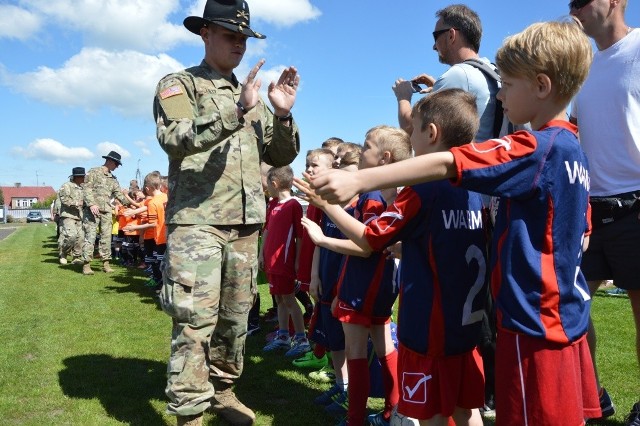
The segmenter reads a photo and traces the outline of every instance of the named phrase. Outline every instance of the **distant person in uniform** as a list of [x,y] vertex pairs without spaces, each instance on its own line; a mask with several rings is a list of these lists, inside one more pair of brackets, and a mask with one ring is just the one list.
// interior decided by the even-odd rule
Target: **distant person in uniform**
[[82,255],[84,275],[94,275],[90,264],[93,257],[96,236],[98,227],[100,228],[99,254],[103,263],[103,271],[109,273],[114,271],[110,268],[111,250],[112,210],[111,199],[116,198],[124,205],[130,205],[129,201],[124,195],[116,177],[112,173],[118,166],[122,165],[120,154],[112,150],[108,155],[103,156],[105,163],[101,166],[90,169],[85,178],[84,189],[84,205],[83,228],[85,236]]
[[62,185],[58,193],[58,200],[60,201],[58,227],[60,231],[58,240],[59,254],[59,263],[63,265],[67,263],[67,256],[71,253],[73,257],[72,263],[77,264],[82,263],[82,249],[84,240],[83,225],[82,221],[83,215],[83,204],[84,202],[83,185],[85,178],[85,169],[82,167],[74,167],[69,181]]

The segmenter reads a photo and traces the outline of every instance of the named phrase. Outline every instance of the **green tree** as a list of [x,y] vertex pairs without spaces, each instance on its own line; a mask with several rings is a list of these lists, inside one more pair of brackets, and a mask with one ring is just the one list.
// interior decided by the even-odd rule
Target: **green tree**
[[39,209],[50,208],[51,205],[55,200],[58,194],[54,194],[41,202],[32,203],[31,208],[35,209]]
[[4,195],[2,190],[0,188],[0,205],[4,205]]

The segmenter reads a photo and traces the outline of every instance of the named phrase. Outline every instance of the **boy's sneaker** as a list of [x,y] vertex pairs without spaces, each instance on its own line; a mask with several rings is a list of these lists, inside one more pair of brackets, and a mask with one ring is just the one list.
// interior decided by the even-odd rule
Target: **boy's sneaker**
[[247,332],[247,336],[251,336],[259,332],[260,330],[260,328],[258,324],[254,323],[249,323],[248,326]]
[[289,350],[285,354],[285,356],[290,357],[298,357],[306,353],[311,351],[311,347],[309,342],[306,337],[301,337],[303,338],[294,339]]
[[348,410],[348,395],[347,391],[341,390],[340,393],[333,398],[333,402],[325,407],[325,412],[334,416],[338,418],[342,417],[346,415]]
[[614,296],[618,297],[621,296],[625,296],[627,295],[627,291],[623,289],[615,287],[617,288],[615,288],[608,290],[605,291],[605,294],[609,296]]
[[320,369],[320,370],[309,373],[309,378],[315,381],[323,383],[330,383],[335,381],[335,371],[331,366],[327,365]]
[[293,360],[292,364],[296,367],[303,368],[322,368],[328,365],[328,358],[325,352],[322,358],[317,358],[311,350],[301,357]]
[[602,416],[598,418],[588,419],[586,423],[589,424],[598,424],[602,420],[611,416],[615,415],[615,407],[608,393],[604,387],[601,387],[599,398],[600,408],[601,408]]
[[275,338],[263,348],[263,351],[268,352],[279,350],[288,350],[291,346],[291,340],[289,336],[285,335],[280,335]]
[[314,403],[318,405],[326,406],[332,403],[334,399],[339,393],[344,392],[341,386],[334,384],[334,385],[314,399]]
[[493,397],[489,397],[486,401],[483,407],[481,408],[480,409],[480,413],[483,418],[490,419],[495,419],[496,414],[495,409],[495,405]]
[[146,287],[155,287],[159,284],[158,283],[153,277],[149,279],[144,283],[145,288]]
[[640,401],[636,403],[635,403],[626,419],[626,426],[640,426]]
[[278,321],[277,310],[277,308],[268,308],[263,317],[264,321],[269,323],[276,322]]
[[367,417],[368,424],[372,426],[388,426],[390,425],[390,421],[385,420],[381,411],[380,413],[372,414]]

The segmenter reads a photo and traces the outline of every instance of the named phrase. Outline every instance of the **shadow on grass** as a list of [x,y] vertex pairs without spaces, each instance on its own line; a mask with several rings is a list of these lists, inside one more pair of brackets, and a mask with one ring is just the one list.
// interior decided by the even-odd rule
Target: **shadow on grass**
[[[121,267],[114,267],[116,273],[112,275],[112,279],[117,285],[105,286],[103,290],[121,294],[136,294],[139,296],[141,303],[153,304],[157,305],[155,297],[155,292],[154,288],[145,286],[145,283],[149,278],[140,271],[136,269]],[[157,307],[158,311],[160,309],[158,305]]]
[[166,364],[155,361],[129,358],[115,358],[109,355],[99,354],[72,356],[63,360],[65,368],[59,373],[59,381],[64,394],[70,398],[89,399],[97,398],[110,416],[129,425],[166,425],[161,415],[151,406],[151,400],[165,400],[163,390],[166,383]]

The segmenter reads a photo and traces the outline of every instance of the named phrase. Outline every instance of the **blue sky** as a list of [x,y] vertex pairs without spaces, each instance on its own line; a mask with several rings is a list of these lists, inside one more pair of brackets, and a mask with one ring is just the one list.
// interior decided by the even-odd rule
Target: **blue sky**
[[[57,189],[67,180],[74,166],[90,168],[103,163],[101,156],[115,149],[123,155],[123,165],[115,173],[123,187],[130,179],[157,169],[166,174],[167,158],[156,142],[151,102],[157,81],[168,73],[199,63],[204,55],[202,41],[183,27],[182,22],[187,15],[202,15],[205,0],[0,0],[0,109],[4,120],[1,152],[0,185],[49,185]],[[431,34],[435,24],[435,12],[452,2],[408,0],[385,1],[379,0],[249,0],[252,28],[268,36],[265,40],[250,39],[243,63],[236,71],[241,80],[260,57],[267,60],[259,75],[265,88],[284,66],[293,65],[299,69],[301,83],[293,113],[301,132],[302,152],[292,165],[298,176],[304,168],[304,153],[332,135],[361,144],[366,130],[380,124],[397,125],[395,96],[390,88],[397,77],[409,79],[422,72],[437,76],[447,69],[438,62]],[[491,59],[505,37],[518,32],[533,22],[558,19],[568,14],[567,0],[473,0],[465,3],[480,15],[484,31],[480,54]],[[628,25],[640,27],[640,4],[631,0],[626,13]]]

